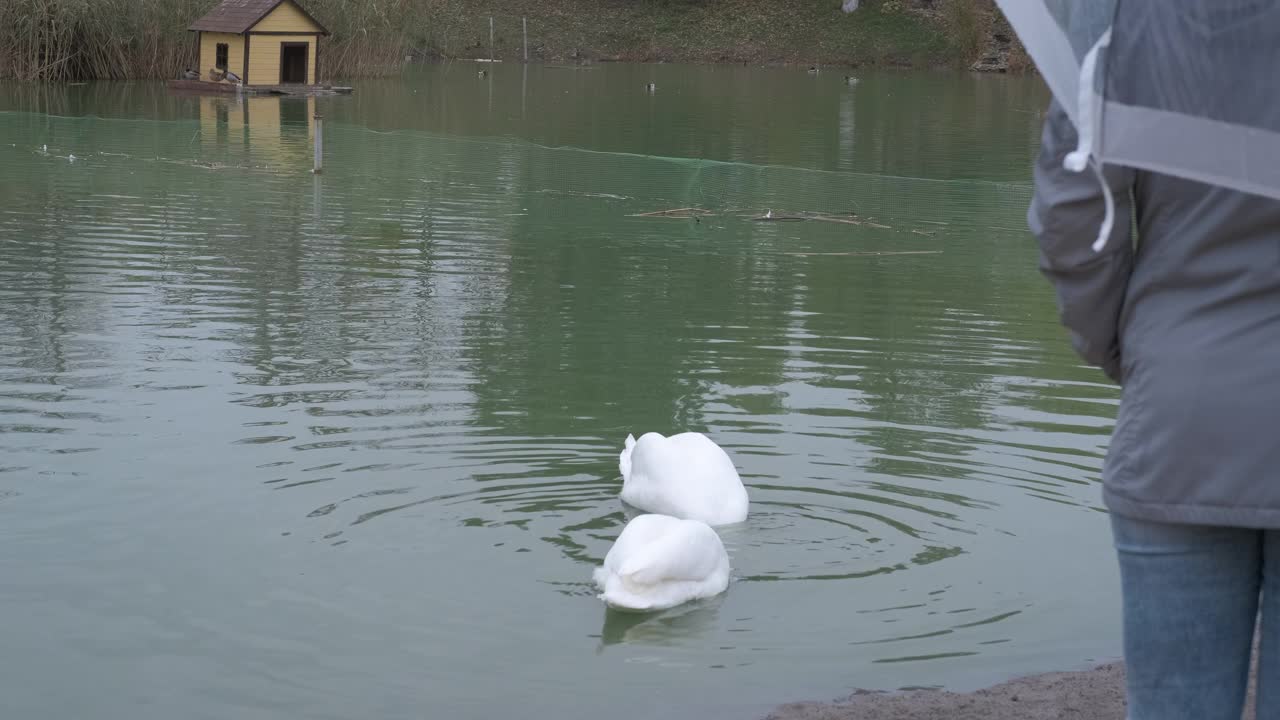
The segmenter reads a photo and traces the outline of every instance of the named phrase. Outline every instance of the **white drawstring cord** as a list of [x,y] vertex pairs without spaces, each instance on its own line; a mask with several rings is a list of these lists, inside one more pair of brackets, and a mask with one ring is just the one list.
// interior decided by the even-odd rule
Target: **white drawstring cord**
[[1098,39],[1083,59],[1080,72],[1077,103],[1077,119],[1078,141],[1076,149],[1064,157],[1063,164],[1065,169],[1078,173],[1091,165],[1102,188],[1105,202],[1105,214],[1098,236],[1092,245],[1094,252],[1101,252],[1107,244],[1114,223],[1115,205],[1113,196],[1102,170],[1101,164],[1093,155],[1095,133],[1101,126],[1101,104],[1094,101],[1098,98],[1094,91],[1095,75],[1099,52],[1109,46],[1112,29],[1108,28]]

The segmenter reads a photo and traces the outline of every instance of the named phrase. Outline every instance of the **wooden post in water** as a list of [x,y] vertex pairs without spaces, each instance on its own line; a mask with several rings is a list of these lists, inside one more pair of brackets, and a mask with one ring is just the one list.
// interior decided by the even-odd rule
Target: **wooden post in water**
[[314,164],[313,173],[318,175],[322,173],[323,142],[323,116],[317,111],[314,116],[315,125],[314,136]]
[[489,29],[490,51],[490,62],[492,62],[494,58],[494,20],[493,16],[489,16]]
[[528,63],[528,52],[527,29],[527,17],[522,17],[523,39],[523,50],[524,62]]

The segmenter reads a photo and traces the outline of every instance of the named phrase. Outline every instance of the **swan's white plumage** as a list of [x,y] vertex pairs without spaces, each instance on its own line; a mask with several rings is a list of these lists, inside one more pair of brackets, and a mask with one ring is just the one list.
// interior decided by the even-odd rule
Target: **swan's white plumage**
[[701,433],[689,432],[666,437],[654,432],[643,434],[638,441],[629,435],[619,458],[619,467],[624,481],[621,497],[624,502],[647,512],[697,520],[715,526],[737,523],[746,519],[749,505],[748,495],[732,461],[724,450]]
[[648,611],[670,608],[692,600],[715,596],[727,588],[730,568],[728,556],[717,533],[703,522],[653,514],[636,516],[628,523],[608,553],[602,566],[594,571],[594,581],[602,591],[599,597],[612,607],[631,610]]

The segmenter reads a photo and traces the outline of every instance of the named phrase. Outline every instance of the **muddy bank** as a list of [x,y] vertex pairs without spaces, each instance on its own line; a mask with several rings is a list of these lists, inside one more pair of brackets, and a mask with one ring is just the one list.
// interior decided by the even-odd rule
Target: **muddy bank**
[[783,706],[767,716],[767,720],[965,720],[1044,720],[1066,718],[1081,720],[1124,720],[1124,673],[1122,663],[1112,663],[1088,671],[1046,674],[1021,678],[970,693],[957,693],[934,690],[921,690],[899,693],[860,692],[846,699],[832,703],[797,703]]
[[[796,703],[783,706],[767,716],[766,720],[1060,720],[1124,720],[1125,714],[1123,663],[1111,663],[1087,671],[1044,674],[1017,679],[970,693],[922,690],[899,693],[860,692],[846,699],[832,703]],[[1249,706],[1244,716],[1247,720],[1254,717],[1251,687]]]

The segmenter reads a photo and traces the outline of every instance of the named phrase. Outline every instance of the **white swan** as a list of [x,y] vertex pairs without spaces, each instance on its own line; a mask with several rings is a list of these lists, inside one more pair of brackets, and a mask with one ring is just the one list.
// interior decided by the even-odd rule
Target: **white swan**
[[724,450],[701,433],[687,432],[668,437],[652,432],[642,435],[638,441],[629,435],[619,458],[619,466],[624,482],[620,499],[634,507],[648,512],[701,521],[714,527],[744,521],[748,513],[748,496],[732,461]]
[[611,607],[637,611],[651,611],[671,608],[689,601],[718,595],[727,589],[730,569],[728,556],[718,535],[705,522],[685,520],[664,515],[644,514],[636,517],[628,523],[608,553],[602,566],[594,570],[594,581],[602,591],[598,597]]

